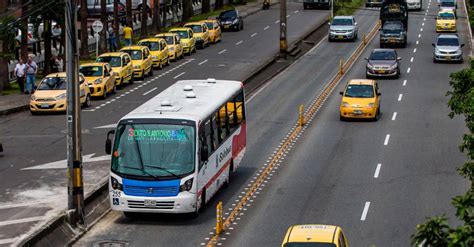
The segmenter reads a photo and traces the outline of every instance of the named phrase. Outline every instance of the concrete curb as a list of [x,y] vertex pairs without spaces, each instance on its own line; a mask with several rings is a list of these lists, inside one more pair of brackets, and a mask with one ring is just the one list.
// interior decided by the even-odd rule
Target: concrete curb
[[29,109],[29,104],[24,104],[26,105],[20,105],[5,109],[0,110],[0,116],[3,116],[14,113],[25,111]]

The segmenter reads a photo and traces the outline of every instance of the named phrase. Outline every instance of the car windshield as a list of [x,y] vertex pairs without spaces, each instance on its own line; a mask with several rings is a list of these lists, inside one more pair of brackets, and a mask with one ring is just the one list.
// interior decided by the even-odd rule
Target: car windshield
[[351,26],[352,24],[352,19],[346,18],[335,18],[337,19],[333,19],[332,24],[332,25],[341,26]]
[[65,90],[66,88],[66,78],[64,77],[47,77],[43,79],[37,89],[38,90]]
[[179,30],[181,31],[173,31],[173,32],[178,34],[180,38],[182,38],[187,39],[188,37],[188,32],[183,30]]
[[111,67],[121,67],[121,57],[119,56],[106,56],[102,57],[98,57],[96,61],[96,62],[100,62],[109,63]]
[[227,11],[225,12],[224,12],[220,14],[220,18],[225,19],[236,18],[237,16],[236,12],[234,11]]
[[189,26],[185,26],[190,28],[194,31],[192,32],[199,33],[203,32],[202,26],[200,25],[187,25]]
[[174,43],[174,37],[172,36],[161,36],[160,38],[166,39],[165,40],[168,45],[173,45]]
[[396,58],[395,53],[392,51],[374,51],[371,55],[369,59],[370,60],[395,60]]
[[455,7],[455,1],[441,1],[441,2],[440,6],[443,7]]
[[123,52],[125,52],[129,54],[132,60],[142,60],[142,51],[140,50],[123,50]]
[[212,30],[213,28],[213,23],[211,22],[205,22],[205,23],[208,28],[208,29]]
[[438,19],[445,20],[454,20],[455,18],[454,14],[450,12],[442,12],[444,13],[439,13],[438,15]]
[[179,176],[188,174],[194,171],[195,167],[195,127],[184,125],[159,124],[151,123],[146,123],[144,124],[123,124],[118,126],[115,141],[112,162],[112,170],[119,173],[140,176],[147,176],[152,175],[158,177],[168,177],[174,174]]
[[150,50],[151,51],[156,51],[160,50],[159,43],[157,42],[145,41],[141,41],[143,42],[139,42],[138,45],[143,46],[147,46]]
[[304,242],[298,243],[300,242],[290,242],[292,243],[288,243],[284,244],[284,247],[336,247],[336,245],[332,243],[318,243]]
[[80,73],[81,73],[86,77],[91,77],[102,76],[103,72],[102,66],[83,66],[85,67],[80,67]]
[[372,98],[374,97],[374,93],[373,86],[371,85],[348,85],[346,89],[346,91],[344,95],[345,97],[358,98]]
[[456,38],[439,38],[437,44],[439,46],[459,46],[459,40]]
[[389,33],[396,33],[400,32],[401,29],[402,31],[402,25],[398,23],[389,23],[384,25],[382,30],[384,31],[382,32]]

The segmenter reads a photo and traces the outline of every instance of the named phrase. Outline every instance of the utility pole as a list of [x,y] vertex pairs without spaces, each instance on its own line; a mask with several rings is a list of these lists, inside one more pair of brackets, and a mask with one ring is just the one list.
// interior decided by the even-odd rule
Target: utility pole
[[287,15],[286,0],[280,0],[280,50],[280,58],[286,59],[288,46],[287,39]]
[[72,226],[85,225],[84,216],[84,195],[82,173],[81,135],[79,97],[79,85],[78,64],[79,52],[78,54],[77,39],[78,35],[76,26],[77,20],[76,11],[78,4],[77,0],[66,0],[66,13],[65,17],[66,29],[66,58],[67,94],[67,154],[68,168],[67,172],[68,180],[68,218],[69,222]]

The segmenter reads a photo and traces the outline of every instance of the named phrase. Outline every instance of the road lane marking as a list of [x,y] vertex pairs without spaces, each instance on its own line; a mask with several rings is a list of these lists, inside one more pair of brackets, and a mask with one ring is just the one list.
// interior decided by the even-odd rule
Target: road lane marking
[[158,89],[159,88],[155,87],[154,88],[142,94],[144,96],[145,96],[154,91]]
[[414,59],[414,57],[411,57],[410,62],[413,63]]
[[9,238],[7,239],[0,239],[0,245],[4,245],[13,243],[18,239],[16,238]]
[[205,59],[205,60],[197,64],[200,66],[205,63],[208,62],[208,59]]
[[403,86],[406,86],[407,80],[404,80],[403,82]]
[[392,117],[392,121],[396,120],[397,114],[397,112],[394,112]]
[[183,72],[179,74],[176,76],[172,78],[175,79],[176,79],[185,74],[185,72]]
[[294,11],[295,14],[299,12],[297,9],[296,11]]
[[370,202],[367,201],[365,204],[362,214],[360,221],[361,219],[361,221],[365,221],[367,216],[368,211],[370,206]]
[[270,26],[267,26],[263,29],[266,30],[270,28]]
[[401,101],[403,96],[403,94],[399,94],[398,101]]
[[424,16],[423,21],[426,21],[426,17],[425,18]]
[[291,15],[288,14],[286,17],[289,18]]
[[379,163],[376,168],[374,175],[374,178],[378,178],[379,176],[380,171],[381,167],[381,165],[383,164]]
[[390,136],[390,134],[387,134],[384,141],[384,146],[387,146],[389,142]]
[[407,73],[410,73],[411,70],[410,66],[407,70]]
[[423,28],[420,28],[420,32],[423,32]]
[[274,22],[276,23],[274,24],[278,24],[280,21],[280,20],[278,20]]
[[418,48],[414,48],[413,53],[416,53],[417,49]]
[[225,49],[219,52],[218,53],[219,55],[222,54],[228,50]]
[[423,26],[426,24],[423,22],[422,25]]
[[421,38],[421,34],[420,35],[419,33],[418,38]]
[[249,37],[253,37],[257,35],[259,33],[254,33]]
[[5,226],[9,225],[25,223],[39,221],[45,220],[47,218],[44,216],[38,216],[36,217],[31,217],[19,219],[12,220],[0,221],[0,226]]
[[417,46],[419,44],[419,40],[417,40],[416,43]]
[[236,43],[235,44],[235,45],[239,45],[243,43],[243,41],[241,40]]

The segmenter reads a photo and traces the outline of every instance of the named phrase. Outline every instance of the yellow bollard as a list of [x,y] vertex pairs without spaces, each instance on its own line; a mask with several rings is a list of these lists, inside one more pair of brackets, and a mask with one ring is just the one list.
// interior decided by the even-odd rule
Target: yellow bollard
[[342,58],[341,58],[339,62],[339,74],[342,75],[344,74],[344,70],[343,65],[344,67],[344,62]]
[[298,123],[300,127],[304,126],[305,125],[304,118],[304,106],[302,103],[299,107]]
[[219,235],[224,231],[223,226],[222,202],[220,202],[217,204],[216,211],[216,235]]

